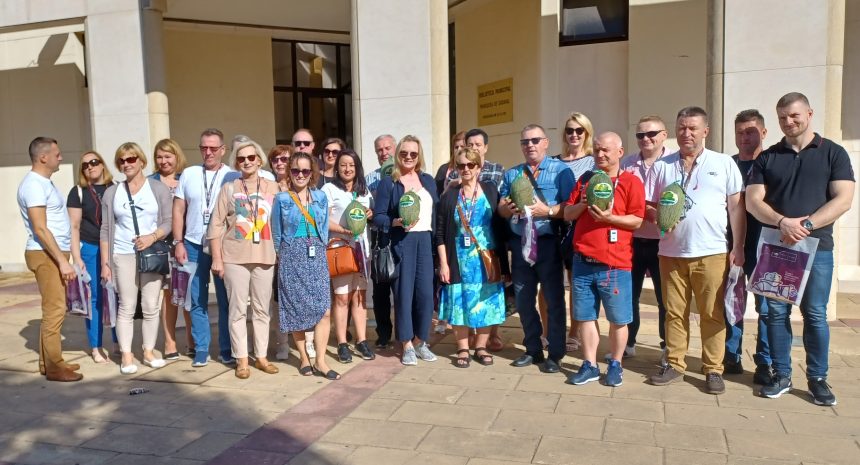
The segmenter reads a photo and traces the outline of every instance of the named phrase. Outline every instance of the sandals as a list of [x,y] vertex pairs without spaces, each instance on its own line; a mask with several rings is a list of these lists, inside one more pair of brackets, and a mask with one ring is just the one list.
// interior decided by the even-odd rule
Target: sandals
[[[469,349],[457,349],[457,356],[454,361],[454,365],[459,368],[469,368],[470,366]],[[464,358],[459,355],[464,352],[466,355]]]
[[568,337],[566,341],[566,352],[569,352],[568,353],[577,351],[581,347],[581,343],[579,339],[575,337]]
[[[493,365],[494,361],[493,356],[488,353],[486,348],[482,347],[477,347],[475,350],[473,357],[475,361],[484,366],[488,366]],[[485,354],[479,354],[478,351],[483,351]]]
[[499,352],[504,348],[504,344],[501,337],[497,334],[490,336],[488,347],[488,350],[492,352]]
[[299,368],[299,371],[300,375],[305,376],[310,376],[315,373],[314,372],[314,368],[312,366],[308,365],[309,366],[303,366]]
[[339,380],[341,379],[341,375],[335,371],[330,369],[325,374],[315,366],[311,366],[312,370],[315,375],[323,377],[330,381]]

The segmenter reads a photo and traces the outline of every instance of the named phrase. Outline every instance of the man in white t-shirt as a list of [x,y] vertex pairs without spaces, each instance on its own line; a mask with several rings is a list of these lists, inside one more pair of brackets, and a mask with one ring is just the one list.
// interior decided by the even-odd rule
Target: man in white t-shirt
[[28,269],[34,273],[42,299],[42,319],[40,324],[39,363],[40,372],[50,381],[68,382],[81,380],[84,376],[76,372],[81,367],[77,364],[66,363],[63,359],[61,343],[61,329],[66,312],[65,285],[77,276],[69,262],[71,235],[71,228],[64,197],[50,179],[59,168],[62,157],[56,140],[46,137],[38,137],[30,143],[29,151],[32,167],[20,184],[17,193],[17,201],[28,236],[25,251],[25,261]]
[[[646,195],[653,207],[660,203],[663,189],[677,182],[686,193],[685,212],[680,222],[664,234],[659,245],[659,258],[664,304],[666,308],[665,329],[668,365],[649,378],[652,384],[661,386],[682,380],[686,369],[686,358],[689,342],[690,294],[694,295],[699,315],[702,345],[702,369],[706,377],[706,391],[711,394],[723,394],[725,390],[722,374],[724,369],[725,337],[724,285],[729,261],[741,267],[744,261],[745,211],[740,199],[743,183],[739,169],[730,156],[706,149],[703,144],[709,130],[707,113],[699,107],[686,107],[678,113],[676,121],[676,136],[680,151],[663,157],[655,163],[653,179],[646,188]],[[734,246],[728,253],[727,228],[729,222],[734,233]]]
[[[173,211],[173,232],[176,260],[181,264],[189,261],[197,264],[190,287],[192,332],[196,347],[188,352],[193,358],[192,367],[201,367],[207,364],[211,337],[208,310],[209,284],[211,273],[212,258],[208,251],[208,245],[204,239],[210,219],[213,214],[221,186],[235,177],[235,172],[222,162],[226,150],[222,131],[210,127],[201,133],[199,149],[202,157],[202,164],[188,167],[183,172],[175,192]],[[236,363],[233,357],[229,333],[228,300],[224,279],[213,275],[219,311],[218,325],[219,360],[228,366]]]

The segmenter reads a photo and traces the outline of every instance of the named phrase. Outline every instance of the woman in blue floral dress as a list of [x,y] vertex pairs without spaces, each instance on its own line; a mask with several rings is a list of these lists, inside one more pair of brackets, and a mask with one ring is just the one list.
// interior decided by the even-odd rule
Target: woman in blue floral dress
[[[496,254],[503,253],[503,245],[494,239],[499,229],[505,226],[496,213],[498,202],[498,191],[493,183],[478,182],[481,166],[480,153],[471,149],[461,149],[456,156],[455,163],[461,179],[459,185],[450,187],[441,197],[437,211],[437,226],[435,238],[440,263],[439,270],[440,280],[443,284],[439,316],[440,320],[447,320],[454,328],[458,348],[455,363],[456,367],[467,368],[470,362],[468,336],[472,329],[477,331],[474,358],[481,365],[491,365],[494,359],[486,350],[491,326],[501,324],[505,318],[505,304],[503,282],[488,282],[487,274],[479,254],[479,249],[496,250]],[[463,221],[472,229],[470,235]]]

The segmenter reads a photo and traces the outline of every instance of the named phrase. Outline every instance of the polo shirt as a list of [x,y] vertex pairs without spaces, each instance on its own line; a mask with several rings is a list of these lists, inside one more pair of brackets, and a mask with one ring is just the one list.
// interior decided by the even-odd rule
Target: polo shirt
[[676,182],[682,186],[686,185],[685,216],[672,231],[665,233],[659,244],[659,255],[670,257],[691,258],[701,257],[728,252],[727,230],[728,226],[727,203],[728,196],[740,193],[743,187],[742,176],[736,164],[729,155],[704,149],[695,162],[689,176],[684,173],[679,151],[661,158],[654,164],[654,175],[646,189],[646,194],[650,202],[657,203],[663,190],[670,185]]
[[[746,230],[744,251],[745,257],[744,266],[743,266],[745,273],[750,277],[757,263],[757,247],[760,236],[762,225],[753,215],[748,212],[746,214]],[[738,154],[732,156],[739,168],[744,182],[744,186],[746,186],[755,160],[741,160]],[[731,246],[732,240],[731,229],[729,232],[729,243]],[[745,193],[746,187],[743,188]]]
[[[586,211],[577,219],[573,240],[573,247],[576,252],[599,261],[612,267],[627,270],[632,269],[632,245],[633,231],[611,226],[605,223],[598,222]],[[639,178],[628,172],[620,171],[619,177],[610,179],[615,185],[612,208],[612,213],[619,216],[628,215],[634,215],[640,218],[644,218],[645,210],[645,194],[644,187]],[[568,203],[575,204],[579,202],[587,182],[580,180],[571,194]],[[609,229],[617,229],[617,242],[609,243]]]
[[[756,159],[747,184],[765,184],[765,194],[764,201],[779,214],[792,218],[807,216],[812,214],[833,198],[830,192],[829,182],[842,180],[855,181],[853,170],[846,150],[841,146],[815,133],[812,141],[799,152],[795,151],[784,138],[761,153]],[[814,229],[810,235],[819,239],[818,250],[832,250],[834,246],[832,234],[833,224]]]
[[[643,185],[647,185],[654,174],[654,165],[668,152],[664,146],[663,151],[650,167],[645,164],[643,160],[640,152],[626,156],[621,160],[620,165],[621,170],[632,174],[642,181]],[[652,239],[660,239],[660,231],[658,226],[654,223],[648,221],[644,221],[641,227],[632,233],[635,238]]]
[[[565,163],[545,155],[543,159],[538,166],[538,175],[535,180],[538,187],[546,201],[547,205],[551,207],[562,203],[568,199],[575,184],[575,180],[572,172]],[[506,171],[500,192],[500,197],[510,197],[510,186],[518,176],[525,175],[522,170],[530,169],[526,163],[522,163]],[[535,227],[539,236],[555,235],[549,217],[535,218]],[[512,232],[522,237],[525,220],[515,216],[507,220]]]

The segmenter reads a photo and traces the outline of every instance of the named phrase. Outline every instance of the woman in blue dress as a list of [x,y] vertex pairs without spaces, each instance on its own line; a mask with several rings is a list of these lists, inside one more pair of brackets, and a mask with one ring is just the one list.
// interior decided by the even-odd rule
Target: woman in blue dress
[[[493,359],[486,348],[492,326],[503,323],[505,316],[504,286],[502,282],[489,282],[478,250],[495,250],[497,254],[504,253],[504,244],[494,240],[495,233],[506,226],[496,213],[498,202],[498,191],[493,183],[478,182],[478,176],[482,168],[480,154],[472,149],[461,149],[456,156],[455,162],[461,181],[458,185],[447,190],[441,197],[437,211],[437,225],[434,242],[438,250],[440,280],[443,284],[440,302],[439,320],[447,320],[454,328],[458,348],[455,366],[466,369],[470,364],[468,336],[471,330],[477,330],[474,358],[481,365],[492,365]],[[466,223],[472,231],[470,235]]]

